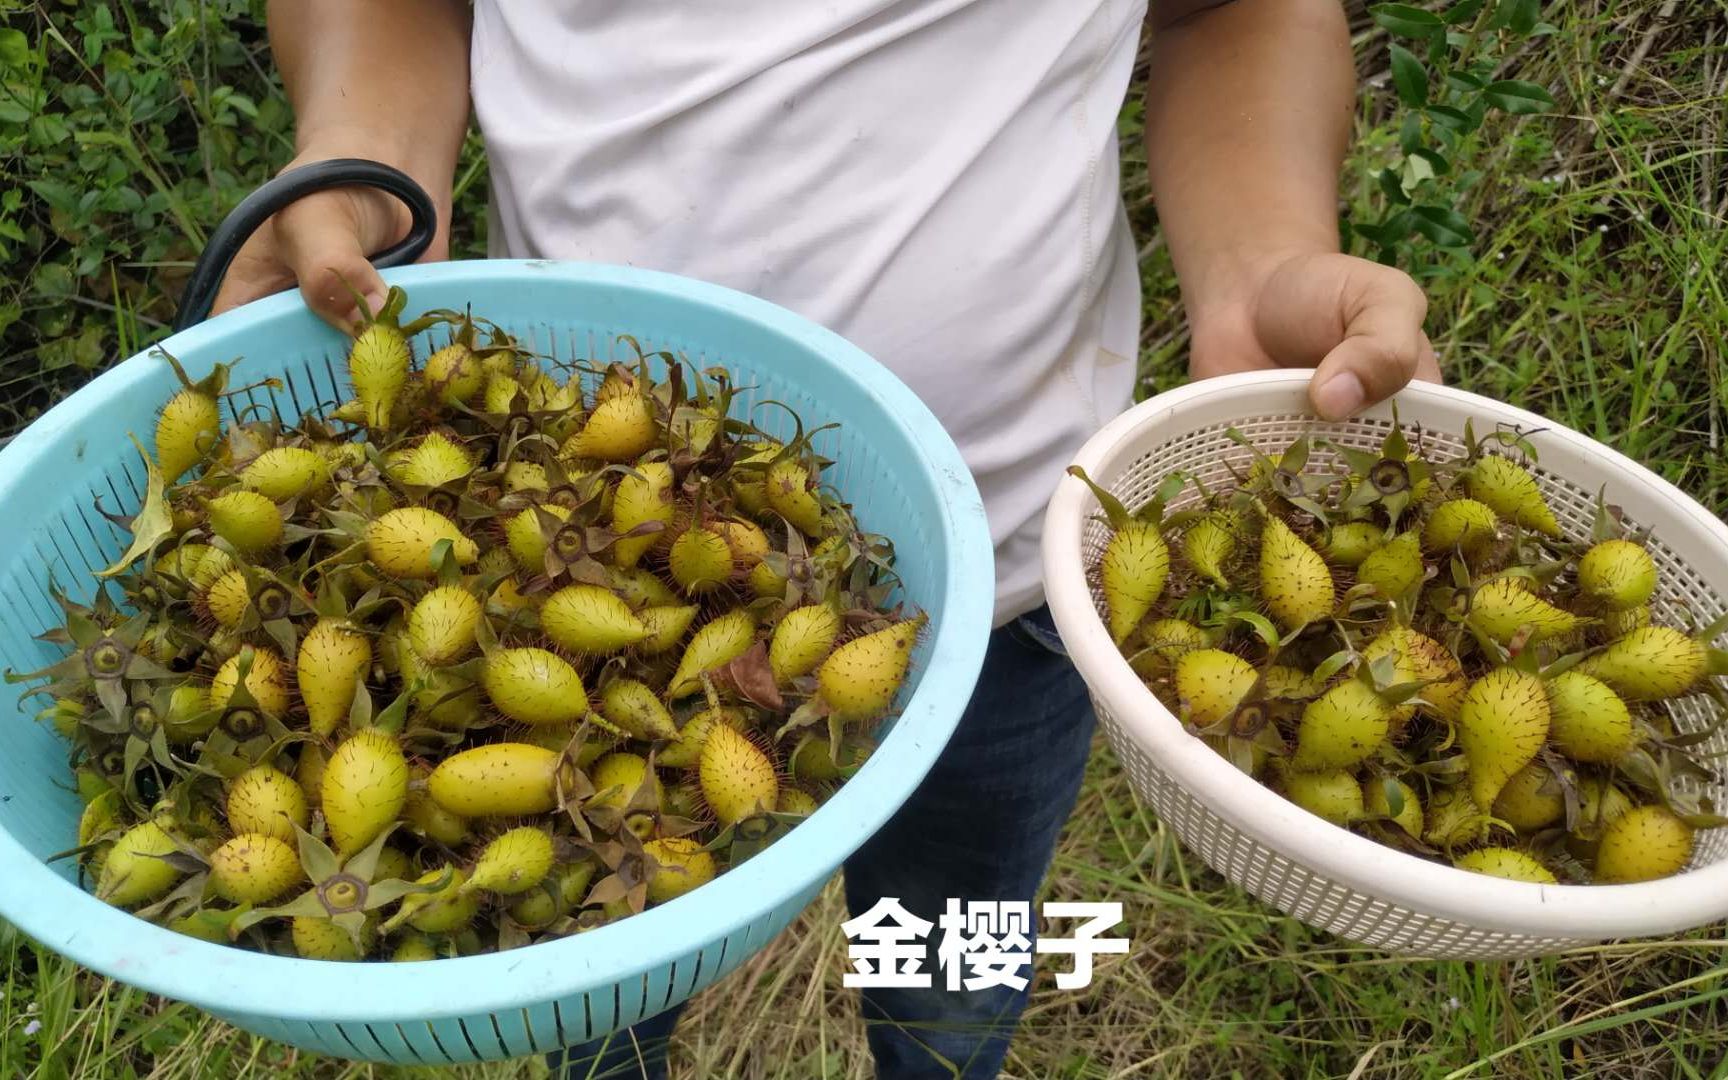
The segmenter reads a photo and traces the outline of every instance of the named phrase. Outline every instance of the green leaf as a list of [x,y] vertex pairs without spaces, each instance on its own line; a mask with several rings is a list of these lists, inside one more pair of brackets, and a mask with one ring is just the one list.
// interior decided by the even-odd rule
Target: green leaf
[[1429,87],[1429,75],[1421,62],[1412,52],[1395,43],[1389,46],[1392,78],[1400,100],[1410,107],[1419,107],[1426,103]]
[[1496,30],[1504,29],[1520,35],[1527,35],[1535,29],[1541,13],[1541,0],[1500,0],[1493,17],[1488,24],[1488,28]]
[[1421,185],[1434,177],[1434,171],[1426,158],[1413,154],[1405,158],[1403,174],[1400,178],[1401,190],[1413,195]]
[[1450,172],[1451,166],[1449,161],[1441,154],[1435,150],[1424,148],[1418,148],[1408,152],[1413,156],[1426,162],[1434,175],[1445,175]]
[[28,40],[22,30],[10,28],[0,29],[0,63],[8,67],[24,67],[32,55]]
[[173,532],[172,514],[167,501],[163,476],[159,468],[135,437],[128,435],[145,462],[147,474],[145,505],[132,522],[133,541],[125,554],[115,563],[97,574],[101,578],[111,578],[121,573]]
[[1374,6],[1371,10],[1374,21],[1394,35],[1422,40],[1444,32],[1444,24],[1440,18],[1432,13],[1407,4],[1383,3]]
[[1380,170],[1378,176],[1379,186],[1387,198],[1400,205],[1409,205],[1410,201],[1398,171],[1391,167]]
[[1423,110],[1435,123],[1453,131],[1463,134],[1475,130],[1479,122],[1463,111],[1455,107],[1442,105],[1430,105]]
[[1519,80],[1502,80],[1489,84],[1482,92],[1482,97],[1488,104],[1514,115],[1545,112],[1555,104],[1554,100],[1546,89],[1535,83]]
[[1400,147],[1405,154],[1416,153],[1422,142],[1422,126],[1420,112],[1407,112],[1400,124]]
[[1455,211],[1445,207],[1429,205],[1414,206],[1411,211],[1415,230],[1436,244],[1449,247],[1461,247],[1470,244],[1474,238],[1467,221]]
[[1486,0],[1460,0],[1441,14],[1442,21],[1449,25],[1461,25],[1476,17],[1485,4]]

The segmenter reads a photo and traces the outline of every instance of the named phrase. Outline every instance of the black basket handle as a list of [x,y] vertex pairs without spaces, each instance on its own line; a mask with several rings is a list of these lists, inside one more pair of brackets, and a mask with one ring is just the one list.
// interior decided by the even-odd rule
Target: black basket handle
[[225,274],[244,242],[274,214],[305,195],[335,187],[368,185],[396,196],[408,206],[413,221],[405,239],[370,257],[379,270],[406,264],[417,260],[432,242],[437,226],[436,207],[427,192],[409,176],[387,165],[366,159],[348,158],[317,162],[286,171],[256,188],[218,225],[189,277],[172,327],[177,333],[207,318]]

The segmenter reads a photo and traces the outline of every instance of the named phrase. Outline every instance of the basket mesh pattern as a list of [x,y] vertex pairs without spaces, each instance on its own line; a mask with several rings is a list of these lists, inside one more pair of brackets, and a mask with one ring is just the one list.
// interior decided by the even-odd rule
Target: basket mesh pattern
[[[1179,779],[1166,772],[1119,721],[1109,702],[1094,694],[1095,709],[1136,790],[1187,846],[1219,873],[1272,906],[1342,938],[1404,954],[1465,959],[1538,955],[1588,943],[1575,939],[1521,935],[1468,924],[1393,905],[1332,880],[1271,849],[1191,796]],[[1192,473],[1209,489],[1227,488],[1252,465],[1252,453],[1226,435],[1232,425],[1263,452],[1275,452],[1303,434],[1375,453],[1391,427],[1390,421],[1364,418],[1331,425],[1301,414],[1267,416],[1170,434],[1105,485],[1131,511],[1149,502],[1162,479],[1178,468]],[[1724,612],[1706,581],[1657,538],[1647,544],[1659,571],[1660,588],[1650,605],[1658,621],[1684,626],[1706,624]],[[1596,494],[1589,476],[1580,484],[1538,465],[1532,469],[1563,531],[1587,537],[1595,517]],[[1665,704],[1677,731],[1700,731],[1713,723],[1716,708],[1708,696],[1697,694]],[[1111,531],[1095,516],[1085,527],[1081,546],[1099,616],[1106,610],[1095,570]],[[1406,425],[1406,435],[1427,457],[1443,460],[1463,454],[1463,440]],[[1699,832],[1691,865],[1704,865],[1728,858],[1728,828]],[[1693,750],[1706,760],[1728,752],[1728,730],[1721,729]],[[1728,787],[1719,779],[1711,785],[1690,781],[1721,805],[1728,804]],[[1315,446],[1309,468],[1326,468],[1337,459],[1329,449]],[[1169,508],[1176,511],[1198,502],[1200,495],[1191,484]],[[1315,817],[1315,828],[1335,828]]]

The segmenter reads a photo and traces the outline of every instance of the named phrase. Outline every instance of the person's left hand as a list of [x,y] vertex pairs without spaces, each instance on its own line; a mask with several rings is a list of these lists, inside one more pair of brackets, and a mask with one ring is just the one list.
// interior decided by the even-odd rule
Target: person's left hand
[[1234,372],[1280,368],[1315,368],[1309,399],[1323,419],[1339,420],[1393,395],[1414,378],[1441,382],[1437,357],[1422,327],[1428,301],[1419,287],[1406,273],[1346,254],[1330,253],[1292,256],[1270,261],[1262,271],[1245,275],[1239,295],[1192,312],[1191,376],[1198,379]]

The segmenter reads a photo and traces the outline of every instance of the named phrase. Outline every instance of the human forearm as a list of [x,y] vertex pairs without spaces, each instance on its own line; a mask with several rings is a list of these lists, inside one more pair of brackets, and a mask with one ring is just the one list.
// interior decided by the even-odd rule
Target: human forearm
[[1337,187],[1354,97],[1354,71],[1346,21],[1338,0],[1154,0],[1154,55],[1145,116],[1150,174],[1164,232],[1172,253],[1191,330],[1190,371],[1196,377],[1280,367],[1315,367],[1309,397],[1321,416],[1336,420],[1395,393],[1414,376],[1439,379],[1436,359],[1422,328],[1427,300],[1407,274],[1338,252]]
[[466,3],[452,0],[270,0],[268,26],[272,50],[296,116],[296,146],[301,156],[357,155],[384,161],[409,173],[439,199],[447,199],[468,119],[468,46],[470,19]]
[[1145,111],[1150,178],[1190,318],[1199,333],[1212,313],[1233,304],[1273,260],[1297,254],[1337,251],[1337,174],[1348,138],[1354,95],[1354,71],[1346,22],[1339,0],[1237,0],[1156,29]]

